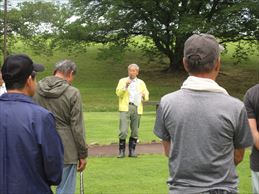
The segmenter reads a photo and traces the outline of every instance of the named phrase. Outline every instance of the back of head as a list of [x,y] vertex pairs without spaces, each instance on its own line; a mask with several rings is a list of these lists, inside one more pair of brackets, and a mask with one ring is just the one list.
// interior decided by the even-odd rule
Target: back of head
[[58,64],[57,62],[54,68],[54,75],[58,72],[63,74],[65,76],[72,72],[74,76],[76,73],[77,68],[75,63],[73,61],[69,60],[61,60],[63,61],[59,61]]
[[7,90],[12,89],[22,89],[25,85],[26,81],[29,77],[30,76],[34,79],[36,72],[39,72],[44,70],[44,66],[43,66],[39,64],[34,64],[30,57],[26,55],[20,54],[16,54],[18,55],[9,55],[5,60],[3,65],[1,69],[3,79],[5,83]]
[[220,45],[219,44],[214,36],[209,34],[195,34],[193,35],[187,39],[184,45],[184,59],[189,73],[208,73],[212,71],[218,58],[219,58],[220,52],[225,49]]

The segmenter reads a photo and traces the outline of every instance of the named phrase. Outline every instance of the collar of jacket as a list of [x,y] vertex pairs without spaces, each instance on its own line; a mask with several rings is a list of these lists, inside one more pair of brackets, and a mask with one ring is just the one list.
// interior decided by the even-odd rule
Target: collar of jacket
[[24,94],[18,93],[4,93],[0,98],[1,101],[18,101],[30,103],[34,104],[34,103],[31,97],[28,96]]

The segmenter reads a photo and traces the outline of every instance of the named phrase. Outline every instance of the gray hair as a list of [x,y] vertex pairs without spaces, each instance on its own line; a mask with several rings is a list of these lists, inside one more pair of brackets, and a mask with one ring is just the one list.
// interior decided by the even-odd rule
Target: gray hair
[[54,75],[57,71],[61,72],[66,75],[71,72],[74,74],[76,73],[76,69],[77,69],[76,65],[73,61],[69,60],[65,59],[67,60],[64,60],[57,62],[54,68]]
[[128,67],[128,69],[133,68],[137,69],[139,72],[139,66],[136,64],[130,64]]
[[191,58],[185,58],[185,60],[187,64],[189,73],[208,73],[212,71],[215,65],[217,60],[219,59],[217,58],[212,61],[208,62],[204,64],[205,63],[200,62],[200,58],[195,56]]

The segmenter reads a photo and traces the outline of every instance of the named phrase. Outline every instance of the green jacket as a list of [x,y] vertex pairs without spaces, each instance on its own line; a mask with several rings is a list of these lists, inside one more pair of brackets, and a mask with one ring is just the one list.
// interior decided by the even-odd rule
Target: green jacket
[[37,90],[33,98],[36,102],[53,113],[56,119],[56,125],[57,131],[61,138],[64,146],[64,164],[77,164],[78,159],[82,159],[87,157],[88,150],[87,146],[85,142],[85,130],[83,117],[82,104],[79,90],[74,87],[69,85],[67,81],[61,78],[53,76],[50,76],[43,79],[39,82],[37,86]]

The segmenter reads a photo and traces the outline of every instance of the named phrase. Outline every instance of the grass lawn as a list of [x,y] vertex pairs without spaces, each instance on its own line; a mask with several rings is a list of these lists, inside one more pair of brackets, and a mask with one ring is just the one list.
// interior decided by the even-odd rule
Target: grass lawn
[[[109,60],[103,61],[97,60],[97,53],[98,47],[94,46],[89,47],[86,53],[77,54],[55,51],[53,56],[46,57],[33,55],[30,49],[21,46],[13,50],[17,53],[25,53],[31,56],[35,62],[41,63],[45,65],[46,71],[37,75],[38,80],[48,75],[52,74],[53,65],[58,61],[65,59],[70,59],[76,61],[78,68],[78,72],[73,85],[80,89],[82,95],[87,132],[87,142],[90,144],[105,144],[116,143],[118,140],[118,120],[119,116],[117,111],[118,105],[118,100],[115,94],[115,89],[120,78],[127,76],[127,68],[128,64],[133,63],[139,64],[141,69],[139,77],[144,80],[150,93],[150,101],[158,101],[165,94],[179,89],[183,81],[188,75],[184,72],[165,73],[161,71],[165,66],[156,61],[151,63],[137,51],[127,53],[123,62]],[[165,183],[168,175],[167,165],[167,161],[165,157],[161,155],[144,155],[135,160],[127,158],[123,160],[119,160],[116,158],[89,158],[88,168],[85,172],[85,189],[87,194],[161,194],[167,193],[167,187]],[[250,56],[250,59],[244,62],[240,65],[233,65],[233,60],[230,53],[222,56],[222,68],[217,81],[222,86],[227,89],[230,94],[238,98],[242,99],[247,89],[259,82],[259,56]],[[158,139],[154,136],[152,131],[155,117],[155,106],[145,106],[144,114],[141,120],[140,133],[140,142],[149,142]],[[238,168],[238,172],[240,176],[240,194],[251,193],[250,182],[250,175],[248,154],[246,155],[245,160]],[[229,45],[230,49],[234,47]]]
[[[126,158],[121,160],[114,157],[90,157],[88,160],[88,167],[84,174],[85,188],[87,194],[146,194],[162,194],[167,193],[167,187],[166,182],[168,174],[167,159],[161,155],[141,155],[138,159]],[[86,112],[84,113],[87,130],[87,140],[89,144],[108,144],[118,142],[117,134],[118,122],[118,112]],[[140,142],[150,142],[154,140],[158,141],[152,131],[155,118],[155,111],[150,112],[146,112],[142,117],[140,131]],[[247,151],[243,162],[238,167],[238,173],[240,178],[240,182],[239,186],[240,190],[240,194],[246,194],[251,193],[251,189],[249,163],[249,156],[250,151]]]
[[249,157],[250,153],[250,150],[246,150],[245,156],[243,162],[239,165],[238,166],[239,185],[239,193],[242,194],[250,194],[252,193],[251,186],[251,178],[250,165],[250,161]]
[[[139,77],[144,80],[150,93],[150,101],[158,101],[165,94],[179,89],[183,81],[188,75],[184,72],[167,73],[160,71],[166,66],[157,61],[153,62],[149,62],[147,58],[143,57],[140,51],[128,52],[123,61],[104,60],[97,60],[98,56],[98,46],[92,46],[88,48],[86,53],[82,53],[76,54],[57,51],[54,52],[53,56],[46,57],[33,55],[30,49],[21,46],[13,50],[17,53],[26,53],[33,57],[34,61],[45,65],[46,71],[38,74],[37,78],[38,80],[48,75],[52,74],[53,65],[58,61],[65,59],[70,59],[75,61],[78,67],[78,71],[73,85],[79,88],[82,96],[85,111],[90,112],[117,111],[118,101],[117,97],[115,94],[115,89],[120,78],[127,76],[127,68],[128,64],[133,63],[139,64],[141,69]],[[229,53],[222,56],[222,70],[217,81],[230,92],[230,94],[239,98],[242,99],[247,89],[259,81],[259,57],[256,55],[250,56],[249,60],[245,61],[240,65],[233,65],[233,60],[231,56],[234,45],[229,44]],[[148,106],[144,109],[147,110],[154,111],[153,107]]]
[[[114,143],[118,142],[118,133],[119,117],[119,113],[117,112],[85,112],[84,114],[86,129],[86,135],[88,144],[107,144]],[[160,140],[153,134],[153,130],[155,119],[155,113],[154,111],[152,112],[146,112],[142,115],[139,133],[139,139],[141,143],[145,142],[158,141]]]
[[[167,194],[167,187],[166,182],[168,175],[167,158],[161,155],[142,155],[136,159],[128,158],[122,159],[118,159],[114,157],[103,157],[99,158],[95,157],[90,157],[88,160],[88,165],[86,170],[84,173],[85,194]],[[251,194],[251,183],[249,165],[249,151],[248,151],[243,162],[238,166],[238,172],[240,180],[239,188],[240,194]],[[79,177],[78,175],[77,188],[77,194],[79,194]]]
[[142,155],[136,159],[128,158],[122,159],[118,159],[114,157],[104,158],[89,158],[89,166],[87,167],[87,171],[85,171],[85,183],[86,193],[91,194],[152,194],[164,194],[167,190],[167,186],[165,182],[168,176],[167,169],[167,162],[166,158],[160,155]]

